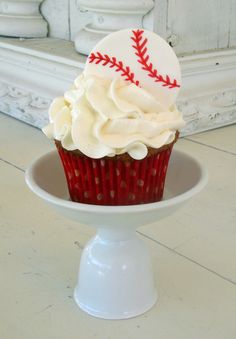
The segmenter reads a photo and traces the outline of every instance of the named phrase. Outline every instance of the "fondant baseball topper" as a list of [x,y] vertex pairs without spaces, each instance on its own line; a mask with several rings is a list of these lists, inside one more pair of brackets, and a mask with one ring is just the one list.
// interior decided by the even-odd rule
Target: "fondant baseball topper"
[[156,34],[150,31],[142,29],[124,29],[110,34],[101,40],[93,49],[88,57],[84,70],[85,74],[111,78],[120,77],[125,80],[147,90],[161,103],[168,108],[176,101],[181,83],[181,78],[179,62],[173,50],[166,41]]

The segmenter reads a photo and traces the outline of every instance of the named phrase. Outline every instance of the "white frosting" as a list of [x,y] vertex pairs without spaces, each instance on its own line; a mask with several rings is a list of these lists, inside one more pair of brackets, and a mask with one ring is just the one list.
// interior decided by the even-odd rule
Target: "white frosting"
[[144,158],[147,154],[147,147],[158,148],[173,141],[175,137],[176,130],[180,129],[185,124],[181,113],[177,110],[175,106],[165,107],[151,94],[145,90],[131,83],[118,78],[110,79],[106,79],[90,75],[81,75],[75,81],[73,88],[66,92],[64,96],[55,99],[52,103],[49,110],[50,124],[43,128],[43,132],[50,138],[61,141],[63,147],[68,150],[79,150],[87,156],[93,158],[101,158],[105,156],[112,156],[128,152],[132,158],[139,160]]

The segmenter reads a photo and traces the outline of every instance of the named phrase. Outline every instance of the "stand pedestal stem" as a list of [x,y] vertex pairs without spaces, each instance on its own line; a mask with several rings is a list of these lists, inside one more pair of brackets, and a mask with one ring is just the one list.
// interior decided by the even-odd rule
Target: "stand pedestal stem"
[[82,254],[78,282],[74,295],[76,301],[79,306],[88,313],[95,316],[107,319],[122,319],[136,316],[145,312],[155,304],[157,297],[153,276],[152,267],[149,252],[144,242],[138,236],[135,231],[123,228],[118,229],[108,228],[100,228],[94,238],[89,241]]
[[123,228],[111,229],[108,227],[104,228],[99,228],[97,234],[97,235],[101,240],[106,242],[113,241],[119,242],[120,241],[125,241],[133,239],[137,237],[136,231],[132,229],[131,230],[127,230],[127,228]]

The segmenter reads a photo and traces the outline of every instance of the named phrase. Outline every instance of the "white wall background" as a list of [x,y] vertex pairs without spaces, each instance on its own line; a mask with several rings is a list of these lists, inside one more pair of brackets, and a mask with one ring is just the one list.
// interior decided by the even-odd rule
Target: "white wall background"
[[[178,37],[179,41],[175,47],[176,53],[190,53],[198,51],[202,51],[215,49],[231,47],[236,45],[236,0],[168,0],[167,19],[167,29]],[[156,24],[158,29],[158,21]]]
[[[236,0],[155,0],[155,7],[152,14],[148,16],[147,24],[147,28],[152,28],[163,37],[172,41],[175,51],[180,55],[188,53],[192,53],[236,46]],[[75,0],[45,0],[41,7],[41,12],[48,22],[50,29],[49,36],[69,40],[74,40],[75,34],[87,23],[91,21],[92,13],[81,11],[78,7]]]

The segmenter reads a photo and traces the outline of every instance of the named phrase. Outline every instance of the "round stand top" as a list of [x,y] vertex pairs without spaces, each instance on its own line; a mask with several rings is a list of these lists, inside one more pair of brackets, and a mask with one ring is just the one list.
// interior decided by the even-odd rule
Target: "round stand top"
[[25,175],[26,182],[30,189],[38,196],[57,209],[66,216],[83,223],[95,226],[104,225],[126,225],[134,224],[138,226],[153,222],[173,212],[180,206],[202,190],[206,184],[208,175],[206,169],[197,159],[183,152],[174,150],[172,153],[167,173],[164,196],[162,201],[153,203],[124,206],[108,206],[84,204],[70,201],[65,176],[63,170],[57,151],[50,152],[36,159],[28,168]]

